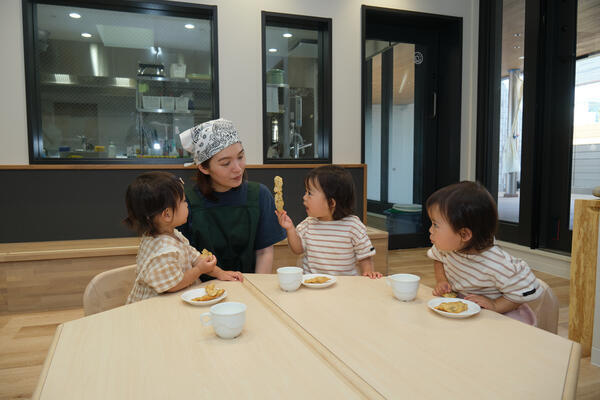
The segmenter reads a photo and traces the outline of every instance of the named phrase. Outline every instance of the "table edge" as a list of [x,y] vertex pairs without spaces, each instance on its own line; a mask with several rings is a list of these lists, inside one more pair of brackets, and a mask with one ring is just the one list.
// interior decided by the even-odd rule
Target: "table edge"
[[64,324],[60,323],[57,327],[56,331],[54,335],[53,340],[47,354],[35,389],[32,395],[31,399],[39,399],[41,396],[43,390],[50,366],[52,362],[58,342],[60,338]]
[[579,367],[581,355],[581,346],[578,342],[573,342],[572,344],[567,371],[563,388],[562,400],[572,400],[576,398],[576,393],[579,371]]

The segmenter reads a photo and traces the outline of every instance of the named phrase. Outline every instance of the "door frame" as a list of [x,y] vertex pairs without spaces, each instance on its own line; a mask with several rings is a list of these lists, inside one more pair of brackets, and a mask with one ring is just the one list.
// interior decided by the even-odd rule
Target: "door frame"
[[[365,164],[365,111],[367,91],[365,52],[365,40],[374,39],[373,34],[389,35],[384,40],[394,41],[391,35],[406,37],[418,30],[425,30],[436,33],[438,38],[438,47],[436,79],[436,120],[429,127],[429,136],[424,139],[432,145],[428,155],[433,162],[424,165],[422,188],[422,204],[435,190],[460,180],[460,155],[462,80],[462,19],[463,18],[362,5],[361,12],[361,162]],[[430,245],[427,229],[420,234],[389,235],[389,249],[420,247]],[[429,226],[430,222],[426,210],[423,210],[422,217],[423,228]],[[389,149],[387,145],[382,143],[381,151],[388,153]],[[375,25],[377,33],[372,32]]]

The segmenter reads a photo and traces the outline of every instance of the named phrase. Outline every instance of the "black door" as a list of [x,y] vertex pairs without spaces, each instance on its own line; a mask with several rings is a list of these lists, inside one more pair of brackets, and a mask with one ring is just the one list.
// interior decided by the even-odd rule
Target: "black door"
[[428,196],[438,188],[457,181],[459,177],[460,156],[461,42],[462,19],[363,6],[363,162],[367,164],[367,197],[368,225],[390,232],[389,249],[429,246],[428,232],[429,222],[424,205]]

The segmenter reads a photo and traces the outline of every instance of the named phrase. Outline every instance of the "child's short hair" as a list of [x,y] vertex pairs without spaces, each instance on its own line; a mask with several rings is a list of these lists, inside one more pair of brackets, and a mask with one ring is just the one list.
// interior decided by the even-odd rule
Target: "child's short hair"
[[493,198],[486,188],[477,182],[463,181],[442,188],[433,193],[426,202],[426,207],[428,211],[436,204],[441,215],[449,224],[456,233],[463,228],[471,229],[472,237],[463,250],[475,249],[482,250],[493,245],[498,222],[498,217],[496,204]]
[[318,185],[324,193],[329,204],[333,198],[335,201],[335,207],[332,216],[334,220],[339,220],[354,213],[355,194],[354,183],[351,174],[342,167],[331,165],[327,165],[312,169],[305,178],[305,188],[310,183]]
[[140,235],[147,234],[154,236],[158,233],[157,228],[154,223],[154,217],[167,208],[175,209],[180,201],[184,198],[184,191],[182,181],[171,173],[158,171],[145,173],[137,177],[128,187],[126,193],[126,204],[128,216],[123,221],[128,227],[134,230]]

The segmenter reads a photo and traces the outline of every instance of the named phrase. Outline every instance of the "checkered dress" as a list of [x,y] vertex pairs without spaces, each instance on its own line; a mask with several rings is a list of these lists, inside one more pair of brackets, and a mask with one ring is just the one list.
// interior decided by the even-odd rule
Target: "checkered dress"
[[144,235],[141,240],[137,256],[136,280],[127,300],[127,304],[155,296],[177,285],[183,278],[184,272],[191,268],[200,255],[196,249],[189,245],[189,241],[178,231],[174,230],[175,237],[163,234],[154,237]]

